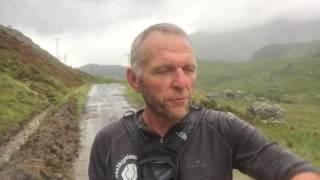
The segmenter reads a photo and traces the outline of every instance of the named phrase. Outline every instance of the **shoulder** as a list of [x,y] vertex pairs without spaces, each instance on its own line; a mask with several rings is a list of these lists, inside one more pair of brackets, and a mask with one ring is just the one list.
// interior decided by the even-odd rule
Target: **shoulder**
[[235,115],[231,113],[227,112],[223,112],[212,110],[205,109],[204,114],[201,121],[201,127],[204,128],[208,129],[208,128],[212,131],[219,134],[222,137],[228,142],[232,144],[244,138],[251,136],[251,135],[259,133],[255,127],[251,125],[247,122],[241,119]]
[[120,119],[112,122],[101,129],[97,134],[95,138],[95,142],[100,142],[98,143],[104,142],[109,144],[111,143],[121,135],[125,133],[126,131]]
[[204,111],[204,115],[202,119],[202,123],[204,123],[207,125],[212,126],[219,129],[231,128],[234,126],[243,125],[247,125],[249,124],[232,113],[228,112],[223,112],[214,110],[206,109]]

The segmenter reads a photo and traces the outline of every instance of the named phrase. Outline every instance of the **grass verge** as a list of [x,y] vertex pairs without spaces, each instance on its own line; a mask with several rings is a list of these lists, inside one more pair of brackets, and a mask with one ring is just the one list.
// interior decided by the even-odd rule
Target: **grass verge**
[[[259,129],[272,141],[277,142],[281,147],[288,148],[299,155],[303,158],[309,161],[315,166],[319,168],[320,166],[320,146],[319,142],[320,136],[320,122],[318,117],[320,116],[320,110],[318,104],[279,104],[286,109],[286,113],[285,122],[277,124],[269,123],[265,123],[261,121],[255,121],[254,125]],[[242,100],[233,99],[225,100],[227,99],[222,99],[217,101],[219,105],[224,106],[229,106],[245,115],[246,112],[246,107],[248,107],[250,103]]]
[[121,84],[126,87],[125,97],[129,104],[133,107],[137,109],[138,108],[143,106],[144,102],[142,96],[138,93],[133,90],[127,82],[122,82]]
[[23,124],[34,115],[42,110],[46,107],[46,104],[39,95],[23,83],[17,81],[9,76],[5,75],[0,75],[0,87],[1,91],[0,96],[0,145],[5,142],[15,133],[21,129]]
[[40,125],[36,132],[28,138],[26,142],[21,148],[21,149],[13,154],[10,161],[4,164],[0,169],[0,177],[4,177],[8,179],[13,179],[18,176],[22,179],[73,179],[72,163],[77,154],[79,148],[80,134],[79,123],[78,119],[85,101],[85,98],[90,87],[90,85],[85,85],[72,91],[49,113],[47,117]]

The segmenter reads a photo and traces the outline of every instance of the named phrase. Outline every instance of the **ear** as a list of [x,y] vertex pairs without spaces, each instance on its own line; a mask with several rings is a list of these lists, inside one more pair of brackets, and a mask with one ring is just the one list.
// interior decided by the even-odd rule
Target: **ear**
[[130,68],[127,68],[126,73],[127,80],[130,85],[136,92],[140,92],[140,86],[139,79],[135,72]]

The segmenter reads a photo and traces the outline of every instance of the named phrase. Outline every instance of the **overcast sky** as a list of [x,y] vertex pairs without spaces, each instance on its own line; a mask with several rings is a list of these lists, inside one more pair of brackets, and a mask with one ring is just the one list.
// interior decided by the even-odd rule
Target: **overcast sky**
[[131,43],[135,36],[145,28],[152,24],[162,22],[167,22],[174,23],[185,29],[189,33],[200,31],[207,31],[218,32],[239,29],[266,23],[278,19],[284,19],[297,21],[316,18],[320,18],[320,0],[204,0],[54,0],[0,0],[0,24],[7,26],[9,25],[27,35],[36,43],[48,51],[53,55],[56,55],[56,39],[59,38],[59,47],[58,51],[61,61],[66,57],[66,64],[76,67],[90,63],[103,64],[112,64],[127,65],[129,49]]

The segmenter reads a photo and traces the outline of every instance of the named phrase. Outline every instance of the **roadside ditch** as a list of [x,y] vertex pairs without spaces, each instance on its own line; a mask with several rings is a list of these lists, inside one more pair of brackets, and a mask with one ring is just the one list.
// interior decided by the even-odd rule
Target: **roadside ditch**
[[58,179],[72,179],[73,175],[72,162],[77,157],[79,146],[79,135],[80,137],[79,122],[77,116],[79,106],[78,103],[78,99],[74,96],[70,96],[67,101],[57,108],[50,111],[39,125],[35,132],[27,138],[25,142],[20,148],[20,150],[16,151],[11,155],[10,160],[0,165],[0,176],[2,179],[9,180]]

